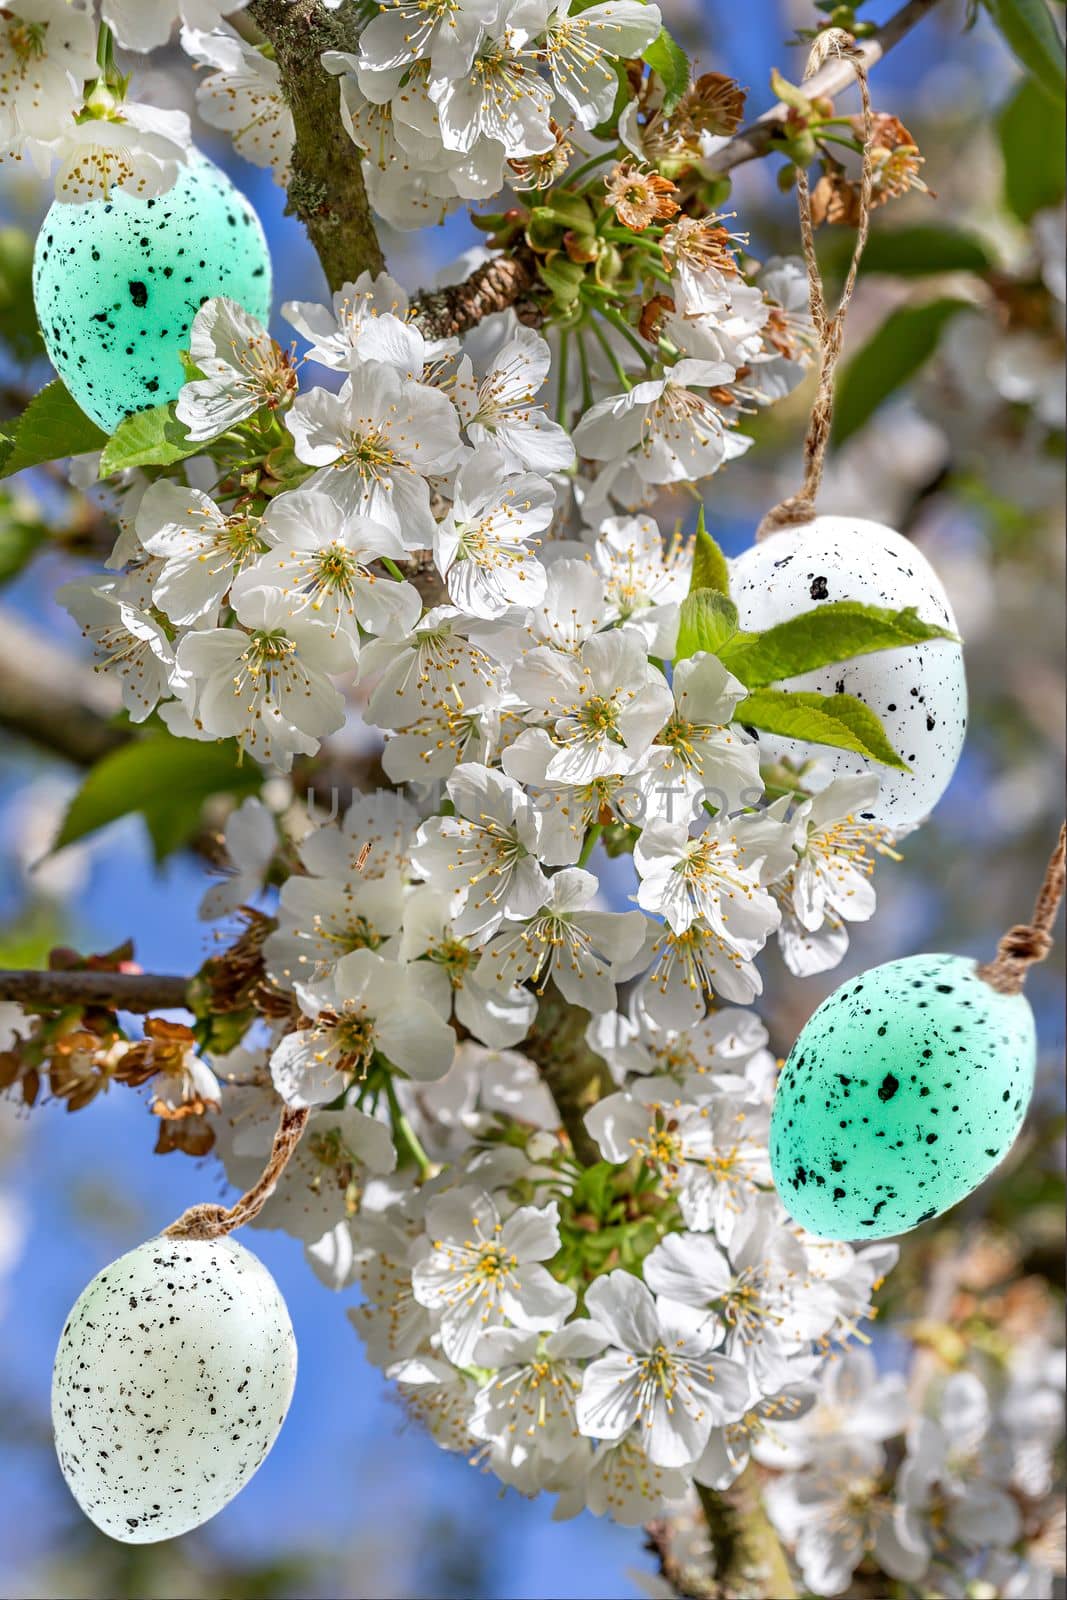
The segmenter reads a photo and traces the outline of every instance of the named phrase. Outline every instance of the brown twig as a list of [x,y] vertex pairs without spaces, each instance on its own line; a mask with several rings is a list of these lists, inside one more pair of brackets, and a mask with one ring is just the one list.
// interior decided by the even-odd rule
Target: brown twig
[[98,1006],[139,1014],[165,1009],[188,1008],[189,978],[178,976],[98,970],[58,970],[0,969],[0,1001],[15,1002],[31,1010],[58,1010],[73,1006]]
[[438,338],[458,335],[475,326],[491,314],[514,306],[521,321],[532,326],[538,326],[543,316],[537,302],[528,297],[538,282],[535,255],[526,246],[520,245],[510,252],[496,256],[478,268],[463,282],[431,291],[422,291],[414,300],[415,321],[425,334]]
[[978,975],[997,992],[1007,995],[1020,993],[1024,986],[1028,967],[1047,958],[1053,943],[1051,932],[1064,891],[1067,860],[1065,849],[1067,842],[1067,823],[1061,827],[1057,844],[1050,858],[1030,922],[1012,927],[1001,937],[995,958],[977,968]]
[[806,168],[798,164],[796,181],[801,238],[809,286],[811,315],[819,339],[820,351],[819,377],[804,443],[804,475],[801,489],[775,506],[762,520],[756,532],[757,542],[782,529],[810,522],[815,514],[815,506],[832,425],[835,371],[843,342],[846,316],[856,284],[860,262],[868,238],[873,180],[873,116],[866,70],[850,35],[836,28],[819,34],[811,53],[803,82],[808,91],[818,72],[819,62],[829,54],[846,60],[859,85],[863,108],[864,136],[858,224],[850,265],[835,312],[828,312],[815,246],[811,199]]
[[[715,172],[724,174],[741,165],[769,154],[787,122],[791,108],[780,100],[753,123],[738,132],[710,161]],[[938,4],[940,0],[910,0],[873,35],[857,44],[857,57],[867,72],[911,31]],[[853,80],[854,69],[851,63],[838,58],[826,62],[806,83],[805,88],[812,98],[832,97],[848,87]]]
[[255,1218],[274,1190],[303,1133],[310,1115],[309,1108],[296,1109],[288,1106],[283,1110],[267,1164],[256,1183],[229,1208],[213,1203],[199,1203],[189,1208],[173,1223],[163,1231],[165,1236],[203,1240],[222,1237]]

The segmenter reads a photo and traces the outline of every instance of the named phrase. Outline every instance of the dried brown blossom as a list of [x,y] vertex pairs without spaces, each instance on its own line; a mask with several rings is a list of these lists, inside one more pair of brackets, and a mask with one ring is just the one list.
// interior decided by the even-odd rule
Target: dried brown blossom
[[[924,160],[910,133],[897,117],[888,113],[875,113],[872,123],[872,176],[871,209],[876,208],[915,189],[925,193],[930,192],[919,174]],[[826,161],[824,173],[812,193],[812,218],[817,227],[823,222],[856,226],[859,218],[860,200],[859,180],[850,177],[839,163]],[[861,141],[864,136],[863,117],[855,117],[849,120],[854,133]]]
[[678,212],[679,204],[675,197],[678,191],[675,184],[656,173],[640,171],[631,161],[616,163],[606,181],[606,200],[623,224],[636,232],[641,232],[654,223],[668,220]]

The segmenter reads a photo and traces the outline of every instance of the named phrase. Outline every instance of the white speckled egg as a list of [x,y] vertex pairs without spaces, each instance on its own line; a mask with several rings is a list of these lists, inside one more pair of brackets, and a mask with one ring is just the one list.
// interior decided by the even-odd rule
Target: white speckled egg
[[[903,831],[927,817],[948,786],[962,750],[968,701],[961,644],[941,639],[863,656],[791,678],[784,687],[830,694],[847,693],[865,702],[880,718],[890,741],[911,770],[893,770],[853,753],[762,734],[759,741],[767,759],[815,760],[806,781],[819,790],[835,777],[875,771],[881,780],[880,794],[869,815],[889,828]],[[849,600],[896,609],[914,607],[922,620],[957,630],[947,593],[928,562],[912,543],[888,527],[858,518],[820,515],[809,524],[775,533],[731,562],[731,590],[743,629],[761,631],[826,602]]]
[[272,1276],[255,1256],[230,1238],[205,1241],[158,1236],[119,1258],[95,1277],[76,1302],[61,1335],[53,1372],[52,1415],[56,1447],[63,1475],[83,1511],[104,1532],[125,1543],[150,1543],[180,1535],[210,1519],[240,1491],[270,1451],[287,1413],[295,1382],[296,1346],[288,1311]]

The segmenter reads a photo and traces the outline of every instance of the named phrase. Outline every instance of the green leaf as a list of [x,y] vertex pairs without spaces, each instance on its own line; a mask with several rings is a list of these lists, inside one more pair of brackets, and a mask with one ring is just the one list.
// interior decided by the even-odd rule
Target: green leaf
[[118,426],[102,453],[99,476],[103,478],[131,467],[169,465],[204,449],[203,441],[189,441],[185,427],[176,419],[174,404],[170,403],[127,416]]
[[855,697],[842,694],[827,696],[811,692],[788,691],[760,688],[755,690],[738,706],[736,721],[764,732],[852,751],[894,768],[910,770],[892,747],[876,714]]
[[253,761],[238,765],[236,744],[231,740],[209,743],[177,738],[160,730],[119,747],[94,765],[71,802],[53,847],[56,851],[124,816],[136,812],[143,814],[158,862],[186,842],[198,829],[203,803],[214,794],[246,795],[259,790],[263,773]]
[[107,441],[107,436],[78,406],[61,380],[55,379],[35,396],[16,423],[7,425],[5,431],[13,443],[5,459],[0,448],[0,477],[6,477],[26,468],[101,448]]
[[1065,100],[1065,54],[1063,41],[1045,0],[984,0],[996,25],[1012,52],[1051,99],[1062,108]]
[[0,338],[7,346],[17,361],[24,362],[43,352],[44,348],[33,303],[32,282],[33,238],[19,227],[0,228]]
[[762,687],[832,663],[846,661],[865,654],[941,638],[955,638],[948,629],[921,621],[913,607],[898,611],[852,601],[831,602],[791,618],[755,636],[737,635],[718,651],[723,664],[748,687]]
[[713,588],[702,588],[691,592],[681,604],[678,640],[674,657],[675,662],[687,659],[700,651],[718,655],[727,641],[737,634],[738,612],[733,602]]
[[943,328],[968,302],[953,298],[939,298],[917,306],[904,306],[891,314],[867,343],[841,371],[834,411],[833,442],[838,446],[865,424],[883,402],[918,371],[935,350]]
[[668,112],[675,107],[688,86],[690,74],[688,57],[666,28],[661,28],[660,32],[643,53],[643,59],[662,81],[664,88],[663,110]]
[[45,542],[49,532],[42,523],[14,520],[0,523],[0,584],[5,584],[18,575]]
[[726,557],[716,541],[706,530],[704,507],[700,507],[694,541],[690,593],[704,589],[710,589],[729,597],[729,577]]
[[[862,261],[862,271],[910,277],[953,271],[985,272],[994,265],[993,257],[985,242],[973,234],[948,225],[920,224],[914,226],[874,230],[868,242]],[[846,238],[841,242],[851,250],[851,241]]]
[[1025,224],[1039,211],[1059,205],[1067,189],[1067,166],[1061,114],[1049,98],[1029,80],[1023,80],[997,116],[997,127],[1004,166],[1004,196],[1009,209]]

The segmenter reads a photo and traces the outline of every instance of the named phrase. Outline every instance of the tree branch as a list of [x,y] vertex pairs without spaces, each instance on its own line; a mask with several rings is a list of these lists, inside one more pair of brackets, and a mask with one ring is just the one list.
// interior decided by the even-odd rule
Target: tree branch
[[695,1484],[705,1516],[711,1541],[716,1594],[723,1600],[759,1600],[762,1596],[776,1600],[794,1600],[796,1592],[781,1545],[764,1507],[756,1469],[751,1462],[728,1490],[714,1491],[699,1484]]
[[[747,162],[768,155],[789,114],[789,107],[780,100],[751,124],[737,133],[710,161],[714,172],[723,174]],[[916,26],[940,0],[909,0],[874,35],[857,43],[858,57],[868,70],[878,62]],[[804,92],[809,98],[832,97],[855,83],[855,58],[832,57],[804,85]]]
[[363,181],[360,154],[350,139],[338,113],[340,89],[338,79],[323,68],[320,58],[324,50],[352,50],[356,43],[350,15],[328,11],[316,0],[252,0],[247,12],[272,45],[295,126],[295,139],[287,209],[303,222],[333,292],[365,270],[378,274],[385,267]]
[[543,995],[529,1036],[519,1047],[536,1065],[554,1100],[576,1156],[586,1167],[601,1160],[601,1151],[585,1126],[584,1115],[612,1086],[606,1062],[588,1047],[585,1036],[590,1017],[589,1013],[565,1000],[552,986]]
[[69,1006],[99,1006],[136,1013],[147,1013],[159,1009],[188,1008],[188,991],[191,979],[178,976],[94,970],[16,970],[0,970],[0,1001],[14,1002],[31,1009],[62,1009]]
[[462,282],[432,291],[421,291],[414,300],[415,320],[424,333],[433,338],[456,336],[475,326],[491,314],[515,306],[519,319],[530,326],[539,326],[543,313],[531,294],[538,283],[535,255],[524,245],[519,245],[513,251],[493,257]]
[[80,766],[88,766],[129,740],[129,731],[109,720],[121,707],[116,683],[93,672],[67,652],[52,645],[41,633],[27,627],[7,611],[0,611],[0,724],[2,728]]

